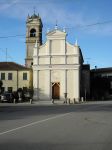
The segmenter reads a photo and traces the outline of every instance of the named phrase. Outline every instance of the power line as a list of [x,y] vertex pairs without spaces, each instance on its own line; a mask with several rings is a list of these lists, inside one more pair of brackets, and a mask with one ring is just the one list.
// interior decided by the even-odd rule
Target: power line
[[107,20],[109,21],[99,22],[95,23],[82,26],[79,27],[86,27],[99,25],[110,23],[112,23],[112,20]]
[[25,34],[23,35],[14,35],[4,36],[0,36],[0,38],[10,38],[17,37],[21,37],[25,36]]
[[[70,29],[79,28],[90,27],[100,25],[111,23],[112,23],[112,20],[106,20],[108,21],[99,22],[91,24],[84,25],[80,25],[76,27],[65,27],[65,29]],[[27,35],[23,34],[19,34],[21,35],[12,35],[4,36],[0,36],[0,39],[7,38],[21,37],[25,37]],[[44,32],[45,32],[45,31],[44,30]],[[27,36],[27,38],[28,38],[28,37]]]
[[[14,60],[12,56],[9,55],[7,47],[4,52],[4,50],[0,48],[0,52],[4,53],[6,61],[7,62],[9,58],[12,60]],[[3,58],[3,57],[2,56],[2,58]]]
[[108,21],[99,22],[85,25],[78,25],[75,27],[67,27],[64,29],[72,29],[77,27],[78,28],[90,27],[100,25],[111,23],[112,23],[112,20],[108,20]]

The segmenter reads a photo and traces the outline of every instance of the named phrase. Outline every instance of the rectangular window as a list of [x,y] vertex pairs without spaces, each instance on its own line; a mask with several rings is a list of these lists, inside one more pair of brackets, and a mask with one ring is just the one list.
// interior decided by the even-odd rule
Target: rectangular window
[[8,80],[12,80],[12,73],[8,73]]
[[23,73],[23,80],[27,80],[27,73]]
[[5,73],[1,73],[1,80],[5,80]]
[[12,89],[12,87],[8,87],[8,92],[12,92],[13,87]]

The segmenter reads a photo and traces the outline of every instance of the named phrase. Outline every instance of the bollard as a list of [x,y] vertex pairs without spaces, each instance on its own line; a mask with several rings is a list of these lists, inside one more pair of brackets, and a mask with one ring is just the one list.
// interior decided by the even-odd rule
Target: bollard
[[30,99],[30,104],[32,104],[32,99]]
[[52,99],[52,103],[54,104],[54,99]]
[[68,100],[68,104],[70,104],[70,97]]
[[14,105],[16,103],[16,99],[14,99]]
[[75,105],[75,98],[73,100]]
[[22,98],[20,96],[19,98],[19,102],[22,102]]
[[82,96],[81,98],[81,102],[84,102],[84,98]]

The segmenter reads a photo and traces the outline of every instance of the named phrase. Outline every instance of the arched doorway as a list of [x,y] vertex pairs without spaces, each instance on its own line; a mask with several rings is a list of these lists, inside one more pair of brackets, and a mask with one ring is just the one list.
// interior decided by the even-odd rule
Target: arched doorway
[[60,83],[59,82],[56,82],[52,83],[52,99],[60,99]]

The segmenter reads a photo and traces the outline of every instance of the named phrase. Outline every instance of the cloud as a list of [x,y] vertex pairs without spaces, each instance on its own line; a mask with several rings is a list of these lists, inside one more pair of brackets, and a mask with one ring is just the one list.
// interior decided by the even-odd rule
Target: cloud
[[85,13],[85,10],[80,11],[80,8],[79,10],[75,9],[77,10],[70,9],[70,8],[73,2],[73,6],[75,4],[73,0],[72,3],[65,1],[62,0],[60,3],[58,0],[54,4],[54,1],[52,0],[46,0],[48,1],[43,0],[39,1],[40,0],[25,1],[27,0],[11,0],[10,3],[1,3],[0,11],[5,15],[12,18],[20,19],[25,20],[27,15],[30,14],[30,16],[33,12],[34,5],[36,9],[37,14],[39,11],[39,13],[42,18],[44,25],[44,27],[48,28],[50,25],[50,27],[55,25],[57,20],[59,26],[68,28],[70,27],[75,29],[76,30],[81,30],[81,32],[83,32],[87,34],[107,35],[110,35],[110,30],[111,32],[112,28],[110,24],[106,25],[99,25],[88,27],[90,26],[83,28],[79,28],[79,26],[86,26],[84,25],[95,23],[99,21],[100,19],[99,15],[93,15],[92,18],[89,14]]
[[19,1],[17,0],[13,0],[9,2],[0,2],[1,7],[0,5],[0,11],[2,11],[6,12],[4,11],[11,7]]
[[[64,6],[62,7],[57,3],[52,2],[54,1],[50,1],[47,3],[46,4],[43,0],[42,2],[36,1],[36,3],[30,3],[26,3],[26,0],[14,0],[10,2],[12,3],[8,3],[2,4],[0,11],[1,10],[3,11],[1,12],[7,16],[20,19],[24,19],[27,15],[28,13],[31,14],[33,13],[33,9],[35,5],[36,11],[37,13],[38,11],[42,18],[44,23],[46,24],[50,24],[54,25],[56,22],[57,19],[59,25],[64,26],[74,26],[77,21],[79,25],[80,24],[82,23],[82,18],[80,13],[73,13],[75,12],[68,13],[68,11]],[[33,2],[33,0],[31,1]]]

